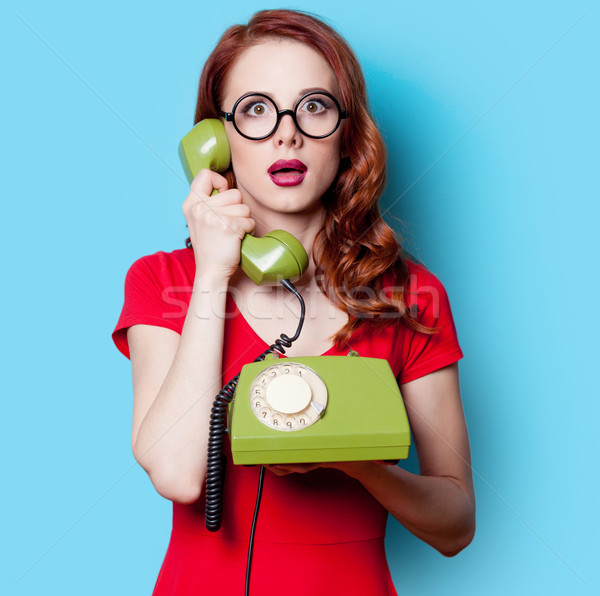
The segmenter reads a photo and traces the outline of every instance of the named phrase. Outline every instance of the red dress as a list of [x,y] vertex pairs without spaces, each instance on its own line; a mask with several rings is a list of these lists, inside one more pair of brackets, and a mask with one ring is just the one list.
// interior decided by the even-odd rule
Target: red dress
[[[340,595],[382,596],[395,594],[383,546],[388,512],[359,483],[338,470],[319,469],[312,472],[278,477],[267,471],[255,537],[250,592],[253,596]],[[173,528],[169,545],[154,591],[154,596],[215,594],[242,595],[244,588],[248,543],[256,496],[259,467],[234,466],[228,453],[222,528],[216,533],[207,532],[204,525],[204,499],[190,505],[173,504]],[[387,359],[400,383],[408,382],[462,358],[445,290],[437,278],[420,266],[410,263],[412,300],[418,307],[418,320],[424,324],[441,328],[435,335],[419,334],[394,320],[382,331],[358,330],[343,351],[332,347],[326,355],[345,355],[350,347],[361,355]],[[118,348],[129,357],[126,329],[135,324],[158,325],[181,333],[191,293],[195,269],[193,250],[183,249],[168,253],[157,253],[135,262],[127,274],[124,306],[113,337]],[[268,347],[251,328],[229,295],[223,362],[223,383]]]

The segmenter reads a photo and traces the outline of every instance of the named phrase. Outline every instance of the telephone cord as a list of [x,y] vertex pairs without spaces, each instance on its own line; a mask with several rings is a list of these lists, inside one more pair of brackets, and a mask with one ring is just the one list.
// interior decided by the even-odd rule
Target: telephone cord
[[250,580],[251,566],[253,551],[254,538],[262,494],[265,472],[265,467],[261,465],[260,468],[255,509],[252,522],[248,549],[246,573],[245,586],[245,596],[249,596],[250,586]]
[[[226,461],[223,451],[223,443],[227,428],[227,415],[228,407],[233,398],[239,379],[239,373],[222,388],[214,400],[210,418],[207,461],[205,523],[207,530],[215,532],[220,529],[222,518],[222,506]],[[285,279],[280,282],[284,288],[295,295],[299,299],[301,311],[298,326],[294,335],[290,337],[283,333],[272,345],[253,361],[256,362],[262,361],[270,354],[278,353],[285,354],[285,349],[291,347],[292,343],[298,339],[303,326],[305,315],[305,303],[299,292],[289,280]],[[249,546],[249,561],[251,558],[252,541]],[[255,523],[259,501],[257,501],[257,507],[253,527]],[[254,537],[254,527],[250,536]]]

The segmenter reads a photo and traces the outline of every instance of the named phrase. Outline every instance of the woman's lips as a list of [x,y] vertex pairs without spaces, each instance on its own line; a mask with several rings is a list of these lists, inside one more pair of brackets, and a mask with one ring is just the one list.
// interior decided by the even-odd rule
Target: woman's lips
[[269,167],[268,173],[272,181],[279,186],[294,186],[299,184],[304,180],[308,167],[299,160],[278,160]]

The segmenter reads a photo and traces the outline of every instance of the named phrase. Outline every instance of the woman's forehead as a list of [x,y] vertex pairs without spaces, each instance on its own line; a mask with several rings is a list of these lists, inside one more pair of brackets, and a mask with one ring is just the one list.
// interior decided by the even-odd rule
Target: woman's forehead
[[339,87],[334,71],[322,55],[311,47],[303,43],[287,40],[267,40],[246,49],[235,61],[229,73],[225,87],[224,100],[230,103],[246,93],[253,92],[260,92],[268,94],[277,102],[283,105],[298,98],[304,90],[322,89],[338,95]]

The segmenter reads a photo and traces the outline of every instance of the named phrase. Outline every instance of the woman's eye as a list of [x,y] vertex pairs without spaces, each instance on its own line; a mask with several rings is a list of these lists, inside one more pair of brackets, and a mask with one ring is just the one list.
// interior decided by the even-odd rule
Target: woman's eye
[[257,117],[264,116],[268,111],[268,107],[266,103],[262,102],[254,102],[256,103],[251,103],[243,107],[242,113],[251,117]]
[[266,108],[265,104],[257,104],[252,107],[251,112],[253,115],[257,115],[258,116],[262,115],[266,112]]
[[327,107],[322,100],[309,100],[304,103],[301,109],[309,114],[317,114],[327,109]]

